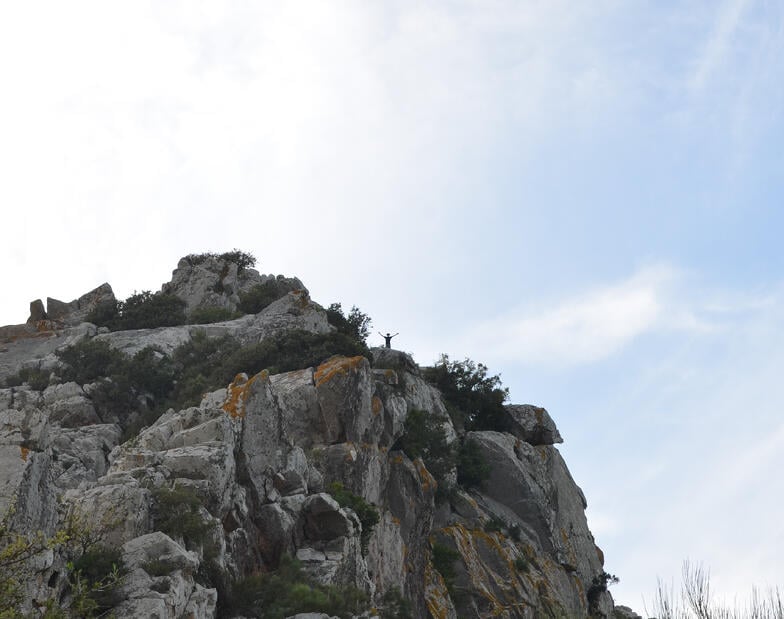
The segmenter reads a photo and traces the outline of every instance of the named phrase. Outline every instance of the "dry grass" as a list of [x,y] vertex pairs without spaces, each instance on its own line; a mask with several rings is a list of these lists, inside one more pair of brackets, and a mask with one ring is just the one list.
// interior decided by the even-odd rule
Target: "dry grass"
[[769,590],[764,594],[754,587],[748,600],[735,600],[732,605],[712,599],[710,585],[710,573],[701,565],[694,565],[687,561],[683,564],[682,577],[682,589],[677,593],[672,585],[668,587],[663,581],[659,580],[651,611],[645,607],[646,614],[657,619],[784,619],[784,595],[778,587]]

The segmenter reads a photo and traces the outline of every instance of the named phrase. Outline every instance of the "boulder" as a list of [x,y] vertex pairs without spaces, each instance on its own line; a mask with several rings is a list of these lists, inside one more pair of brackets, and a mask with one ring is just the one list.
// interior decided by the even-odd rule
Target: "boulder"
[[511,434],[532,445],[551,445],[564,442],[553,420],[544,408],[528,405],[508,405],[504,407],[507,414],[506,418],[508,430]]

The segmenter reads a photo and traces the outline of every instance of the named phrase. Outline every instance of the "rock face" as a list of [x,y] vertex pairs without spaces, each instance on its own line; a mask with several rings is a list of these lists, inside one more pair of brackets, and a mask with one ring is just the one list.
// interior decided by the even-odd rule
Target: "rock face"
[[[327,585],[351,585],[368,596],[368,607],[383,608],[395,591],[410,603],[410,617],[612,617],[612,597],[592,586],[603,571],[603,557],[586,525],[584,499],[555,446],[562,439],[545,409],[528,406],[507,406],[509,433],[483,431],[457,436],[440,393],[424,380],[414,360],[400,351],[373,349],[372,361],[362,356],[329,358],[314,367],[278,374],[239,375],[224,388],[205,394],[199,406],[167,411],[124,443],[119,426],[99,422],[89,389],[74,383],[55,383],[39,393],[26,385],[0,390],[0,512],[14,505],[11,523],[16,531],[55,533],[70,513],[89,514],[90,523],[100,523],[103,544],[120,551],[127,571],[110,604],[116,617],[232,617],[229,583],[276,568],[284,555],[295,557],[314,581]],[[481,488],[455,488],[448,497],[437,496],[437,482],[422,459],[411,459],[398,448],[408,414],[415,409],[439,417],[448,444],[472,441],[492,472]],[[0,357],[0,374],[21,366],[57,368],[54,349],[94,337],[129,355],[154,343],[163,357],[192,337],[194,326],[98,334],[89,326],[60,330],[35,346],[9,343]],[[329,334],[325,312],[302,291],[289,293],[257,315],[203,327],[209,338],[229,334],[244,343],[256,343],[290,328]],[[189,307],[228,306],[237,293],[264,277],[213,264],[181,262],[167,290],[188,300]],[[31,610],[35,599],[69,599],[67,557],[57,550],[37,569],[38,577],[28,585],[23,610]],[[437,553],[454,552],[446,567]],[[223,292],[212,290],[219,274]],[[327,617],[315,612],[298,617]]]
[[244,268],[235,262],[219,256],[204,255],[200,257],[189,256],[182,258],[173,272],[171,281],[162,286],[162,292],[175,295],[184,301],[186,305],[185,311],[188,316],[196,309],[217,308],[236,310],[240,301],[240,293],[251,291],[254,286],[263,285],[271,281],[276,282],[281,293],[306,289],[297,278],[285,278],[281,276],[262,275],[252,268]]

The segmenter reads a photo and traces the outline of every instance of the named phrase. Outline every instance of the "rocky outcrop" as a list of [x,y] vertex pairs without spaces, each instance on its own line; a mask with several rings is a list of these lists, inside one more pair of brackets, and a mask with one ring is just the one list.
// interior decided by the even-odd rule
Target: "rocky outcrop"
[[162,292],[175,295],[186,303],[185,311],[188,316],[196,309],[219,308],[235,311],[240,303],[240,294],[249,292],[254,287],[272,282],[276,283],[281,295],[291,291],[302,290],[307,292],[301,282],[296,278],[286,278],[282,276],[263,275],[254,269],[245,267],[224,257],[215,255],[202,255],[182,257],[173,273],[170,282],[163,284]]
[[[89,389],[74,383],[55,383],[39,393],[26,386],[0,389],[0,510],[14,504],[13,527],[50,534],[62,527],[67,514],[85,514],[100,527],[103,543],[120,550],[127,572],[113,602],[113,614],[124,617],[217,617],[232,582],[276,568],[284,554],[296,558],[313,580],[326,585],[351,585],[367,595],[372,606],[383,606],[387,595],[397,590],[410,604],[412,617],[612,617],[612,597],[600,591],[588,599],[588,590],[603,572],[602,557],[584,519],[586,502],[554,444],[562,439],[545,409],[528,406],[507,406],[506,432],[476,431],[461,436],[451,423],[441,393],[426,381],[410,355],[389,349],[373,349],[371,358],[334,356],[313,367],[277,374],[239,375],[226,387],[205,394],[198,406],[168,411],[123,443],[120,427],[98,420]],[[422,458],[411,459],[399,448],[408,415],[416,409],[439,419],[447,444],[470,441],[491,470],[483,485],[444,492]],[[195,326],[98,334],[87,326],[61,330],[35,346],[13,342],[0,357],[0,368],[8,372],[24,364],[57,370],[57,348],[93,336],[130,355],[152,344],[164,357],[193,336]],[[327,314],[302,291],[290,292],[256,315],[200,327],[208,337],[231,335],[244,343],[256,343],[290,328],[328,334]],[[206,281],[215,282],[217,264],[180,262],[169,291],[189,297],[194,308],[215,301],[212,293],[232,295],[259,280],[231,269],[220,278],[223,292],[206,291]],[[38,570],[36,599],[67,593],[67,558],[55,552]],[[440,483],[457,479],[453,469]],[[442,556],[454,557],[445,567]]]

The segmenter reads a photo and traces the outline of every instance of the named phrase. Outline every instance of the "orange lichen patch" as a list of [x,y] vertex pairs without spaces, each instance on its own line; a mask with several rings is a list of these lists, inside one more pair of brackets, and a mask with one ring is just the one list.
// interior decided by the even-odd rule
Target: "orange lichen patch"
[[449,616],[451,608],[450,599],[446,584],[440,573],[433,566],[429,560],[425,566],[425,594],[426,604],[431,617],[434,619],[445,619]]
[[359,356],[349,358],[338,356],[328,360],[320,365],[316,370],[314,374],[315,385],[318,387],[339,375],[347,375],[351,370],[355,370],[365,361],[365,357]]
[[371,405],[372,411],[374,415],[378,415],[381,411],[383,407],[383,404],[381,400],[378,396],[373,396]]
[[605,557],[603,551],[597,546],[595,546],[596,552],[601,565],[604,566],[605,561]]
[[392,516],[391,520],[393,524],[394,524],[398,526],[402,523],[398,517]]
[[232,419],[244,418],[246,413],[245,408],[252,384],[258,379],[265,380],[269,378],[269,373],[266,369],[246,380],[242,374],[237,375],[227,389],[227,397],[221,407]]
[[28,459],[30,451],[30,449],[26,447],[22,446],[20,446],[21,456],[22,460],[26,462]]
[[399,455],[399,454],[394,456],[390,461],[394,464],[401,464],[403,463],[403,459],[402,455]]
[[430,474],[421,458],[415,458],[414,464],[420,479],[420,483],[422,484],[422,489],[426,491],[432,488],[435,489],[438,485],[434,477]]
[[[509,577],[517,574],[514,564],[514,556],[510,547],[504,546],[505,538],[499,533],[488,533],[480,529],[469,530],[464,525],[456,524],[442,529],[441,532],[451,537],[465,567],[466,573],[471,580],[471,588],[478,594],[485,598],[489,604],[490,610],[488,616],[500,616],[515,608],[519,607],[525,595],[522,583],[519,579]],[[507,568],[509,573],[488,573],[485,562],[482,558],[487,552],[481,546],[493,551]]]

